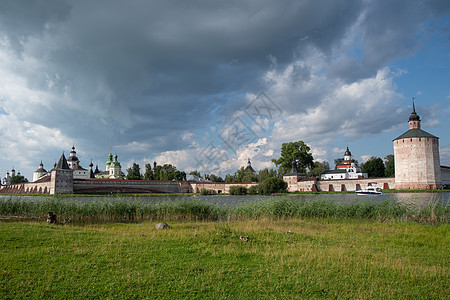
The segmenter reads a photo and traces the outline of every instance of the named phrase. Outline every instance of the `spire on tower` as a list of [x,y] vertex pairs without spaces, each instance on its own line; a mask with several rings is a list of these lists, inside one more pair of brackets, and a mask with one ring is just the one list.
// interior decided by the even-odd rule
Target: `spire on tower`
[[417,114],[415,110],[415,104],[414,100],[417,98],[413,97],[412,98],[413,110],[409,118],[409,121],[420,121],[420,117]]

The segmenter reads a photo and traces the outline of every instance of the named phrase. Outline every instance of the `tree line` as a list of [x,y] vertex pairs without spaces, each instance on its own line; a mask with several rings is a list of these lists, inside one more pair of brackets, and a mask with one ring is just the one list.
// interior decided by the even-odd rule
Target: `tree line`
[[[225,182],[229,183],[236,182],[262,182],[268,178],[278,178],[282,179],[283,175],[291,171],[293,159],[295,161],[296,167],[299,172],[304,174],[308,177],[319,177],[325,171],[330,170],[330,164],[326,161],[318,161],[314,159],[309,146],[300,140],[296,142],[282,143],[281,152],[279,159],[272,159],[272,161],[278,169],[265,168],[256,173],[250,171],[246,171],[243,166],[232,174],[228,174],[223,178],[212,173],[206,173],[202,175],[199,171],[195,170],[188,173],[214,182]],[[126,179],[131,180],[176,180],[181,181],[186,180],[186,173],[177,169],[176,167],[170,164],[166,164],[152,168],[151,164],[145,164],[145,170],[142,175],[138,164],[133,163],[132,167],[127,169],[127,174]],[[360,165],[362,172],[368,174],[369,178],[380,177],[388,177],[393,176],[395,171],[394,160],[394,155],[390,154],[383,159],[373,156],[368,160]],[[344,158],[336,158],[334,162],[336,166],[342,162]],[[358,165],[358,160],[354,162]]]
[[132,167],[127,169],[127,173],[126,180],[157,180],[170,181],[174,180],[178,181],[182,181],[186,180],[186,174],[184,171],[180,171],[174,166],[170,164],[165,164],[162,166],[158,165],[152,169],[151,164],[145,164],[145,170],[144,174],[141,174],[140,167],[138,163],[133,163]]

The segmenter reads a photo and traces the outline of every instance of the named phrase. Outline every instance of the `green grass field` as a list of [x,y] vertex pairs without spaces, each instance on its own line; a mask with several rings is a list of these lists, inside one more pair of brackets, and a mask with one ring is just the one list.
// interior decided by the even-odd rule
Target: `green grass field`
[[[66,299],[105,298],[132,299],[224,299],[295,299],[318,298],[359,299],[449,299],[449,224],[427,225],[411,222],[390,221],[386,222],[359,219],[329,218],[308,218],[282,219],[264,218],[231,222],[197,221],[172,221],[170,230],[155,230],[156,221],[144,221],[140,223],[118,223],[49,225],[43,222],[19,221],[13,217],[0,220],[0,298]],[[244,242],[239,237],[249,235],[249,242]]]

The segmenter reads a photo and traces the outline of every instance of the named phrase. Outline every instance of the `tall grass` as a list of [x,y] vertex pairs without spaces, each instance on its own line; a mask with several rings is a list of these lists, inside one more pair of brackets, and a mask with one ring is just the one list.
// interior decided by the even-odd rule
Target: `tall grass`
[[135,201],[126,201],[119,198],[107,199],[100,201],[90,201],[82,202],[55,197],[36,201],[10,198],[5,200],[0,200],[0,216],[11,216],[40,218],[45,218],[50,211],[57,215],[59,221],[66,219],[84,222],[129,222],[147,220],[184,220],[199,221],[231,219],[245,220],[265,218],[277,219],[286,218],[352,218],[379,221],[408,221],[438,224],[447,223],[450,209],[448,205],[432,204],[422,208],[406,205],[390,200],[385,200],[381,202],[369,201],[364,202],[358,201],[347,203],[319,199],[311,201],[276,197],[261,201],[246,203],[237,207],[219,206],[185,198],[178,201],[169,201],[158,203],[146,203]]

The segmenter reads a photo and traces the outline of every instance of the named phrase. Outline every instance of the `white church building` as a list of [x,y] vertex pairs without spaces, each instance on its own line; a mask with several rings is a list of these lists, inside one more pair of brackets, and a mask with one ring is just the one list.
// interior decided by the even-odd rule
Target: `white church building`
[[321,174],[321,180],[326,180],[347,179],[355,179],[368,178],[368,174],[362,172],[360,167],[358,167],[354,159],[352,159],[352,155],[348,147],[347,148],[344,154],[344,159],[341,163],[336,166],[336,170],[327,170]]

